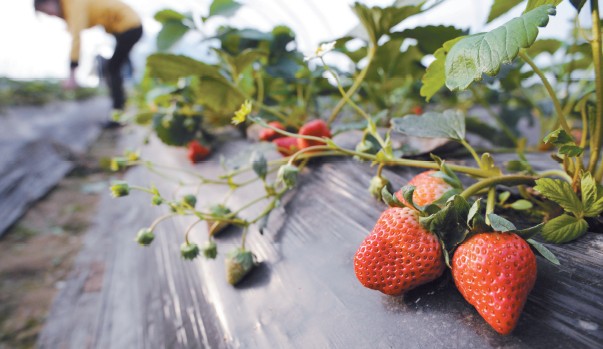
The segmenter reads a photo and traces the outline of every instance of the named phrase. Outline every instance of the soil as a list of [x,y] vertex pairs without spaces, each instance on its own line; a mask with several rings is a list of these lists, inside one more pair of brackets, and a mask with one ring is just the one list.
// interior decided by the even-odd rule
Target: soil
[[63,281],[71,269],[74,258],[81,247],[84,234],[94,218],[101,191],[107,190],[109,179],[112,175],[106,168],[107,159],[115,155],[118,131],[104,131],[85,157],[77,160],[76,168],[65,178],[44,198],[31,207],[28,211],[0,240],[0,310],[0,349],[34,347],[39,333],[49,312],[55,294],[64,285]]

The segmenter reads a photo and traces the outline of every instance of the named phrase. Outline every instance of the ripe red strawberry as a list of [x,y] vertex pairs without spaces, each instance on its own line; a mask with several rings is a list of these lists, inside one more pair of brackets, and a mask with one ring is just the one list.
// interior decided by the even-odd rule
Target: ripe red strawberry
[[[262,141],[273,141],[273,140],[284,136],[270,128],[263,128],[260,132],[259,139]],[[281,122],[275,121],[268,123],[268,125],[281,130],[285,130],[285,127]]]
[[418,115],[422,115],[423,113],[423,108],[420,106],[414,106],[411,110],[413,114]]
[[[453,188],[441,178],[431,176],[437,171],[430,170],[432,171],[426,171],[419,174],[412,178],[408,183],[408,185],[412,185],[416,187],[413,196],[414,203],[420,206],[428,205],[439,199],[442,195]],[[405,202],[402,191],[398,191],[395,195],[403,204]]]
[[476,308],[480,315],[498,332],[504,335],[508,334],[515,328],[527,298],[535,283],[537,271],[536,259],[527,242],[517,235],[512,233],[505,233],[495,232],[477,234],[468,239],[458,247],[452,260],[452,273],[455,284],[465,299]]
[[273,140],[272,142],[277,146],[277,150],[284,156],[288,156],[292,155],[299,150],[298,143],[298,139],[294,137],[281,137],[283,138],[278,138]]
[[196,163],[201,161],[207,158],[210,153],[210,149],[199,142],[200,141],[192,140],[188,145],[188,151],[187,155],[191,163]]
[[410,208],[391,207],[382,213],[371,233],[367,236],[356,253],[354,259],[354,267],[357,278],[365,287],[377,290],[389,295],[400,295],[418,286],[431,281],[442,275],[445,268],[441,246],[436,236],[422,228],[418,220],[418,213]]
[[[331,133],[327,124],[323,120],[317,119],[309,122],[300,128],[298,134],[303,135],[318,137],[324,137],[331,138]],[[323,142],[298,138],[297,142],[300,149],[308,148],[309,146],[324,145],[325,143]]]

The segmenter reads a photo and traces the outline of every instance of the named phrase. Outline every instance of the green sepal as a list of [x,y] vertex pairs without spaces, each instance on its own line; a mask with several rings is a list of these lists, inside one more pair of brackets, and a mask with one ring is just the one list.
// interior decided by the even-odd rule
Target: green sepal
[[526,241],[542,256],[550,262],[555,265],[560,265],[560,263],[556,256],[546,247],[542,244],[532,239],[527,239]]

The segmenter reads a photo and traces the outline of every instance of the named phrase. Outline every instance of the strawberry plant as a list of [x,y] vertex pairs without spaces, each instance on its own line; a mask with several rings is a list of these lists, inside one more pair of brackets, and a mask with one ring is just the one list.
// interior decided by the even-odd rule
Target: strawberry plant
[[[186,231],[181,251],[183,258],[216,258],[219,247],[213,236],[232,224],[241,228],[241,246],[230,252],[225,259],[228,283],[236,284],[255,267],[256,259],[246,245],[246,235],[253,229],[262,232],[272,211],[280,205],[285,194],[296,187],[300,174],[311,159],[338,156],[369,162],[376,168],[374,178],[367,184],[372,195],[389,204],[356,253],[352,265],[361,284],[389,295],[399,295],[439,277],[449,268],[459,292],[499,334],[508,334],[514,329],[536,278],[535,251],[554,264],[560,263],[541,241],[566,244],[595,229],[593,221],[603,213],[603,165],[600,152],[603,139],[603,87],[601,83],[601,34],[598,1],[589,1],[593,22],[589,40],[564,46],[553,41],[537,41],[538,31],[554,17],[559,0],[528,1],[523,14],[486,33],[469,34],[450,27],[425,26],[396,32],[394,28],[405,19],[428,10],[424,3],[383,8],[354,4],[353,9],[363,30],[362,46],[351,51],[345,43],[357,38],[351,35],[319,46],[313,55],[302,60],[299,52],[286,48],[295,35],[281,26],[268,33],[223,27],[219,33],[221,64],[211,65],[183,56],[157,54],[148,58],[148,75],[172,85],[168,105],[199,112],[205,118],[228,118],[236,126],[256,124],[261,128],[260,144],[240,156],[248,163],[231,166],[223,160],[224,173],[214,179],[189,170],[187,176],[197,179],[191,186],[218,185],[225,187],[224,199],[208,208],[197,208],[195,197],[165,197],[156,188],[117,183],[112,186],[113,196],[122,197],[137,189],[151,194],[153,204],[168,206],[171,212],[140,231],[137,240],[142,246],[152,243],[156,226],[165,219],[179,214],[197,218]],[[525,154],[533,149],[503,114],[511,112],[502,105],[500,114],[490,106],[489,99],[500,91],[502,96],[497,102],[520,101],[521,108],[537,114],[545,134],[539,147],[554,149],[550,154],[559,166],[537,172]],[[405,149],[393,140],[399,135],[444,139],[460,145],[472,160],[460,165],[432,153],[430,159],[405,157]],[[491,152],[478,151],[467,138],[469,129],[500,133],[503,144],[513,146],[517,157],[503,166]],[[426,170],[400,188],[394,188],[382,170],[386,167],[412,167]],[[198,128],[188,133],[184,120],[178,128],[156,127],[158,138],[187,143],[204,135]],[[531,57],[561,49],[570,54],[570,65],[562,69],[553,64],[542,68]],[[263,190],[258,197],[233,209],[229,200],[238,189],[258,182]],[[128,155],[116,159],[116,169],[139,165],[162,174],[173,169]],[[352,72],[343,72],[330,66],[323,57],[333,51],[345,54],[354,64]],[[511,210],[520,215],[534,214],[541,222],[532,227],[519,229],[503,215]],[[594,84],[580,82],[554,86],[549,79],[553,75],[562,80],[578,71],[594,73]],[[197,223],[204,221],[209,225],[207,243],[202,249],[187,239]],[[480,105],[492,119],[489,125],[469,117],[467,104]],[[355,147],[343,146],[336,136],[358,129]],[[504,1],[494,1],[489,21],[510,9]],[[332,103],[332,109],[322,115],[314,105],[320,95]],[[550,111],[534,102],[539,92],[545,92],[551,106]],[[434,61],[424,70],[421,61],[426,54],[433,54]],[[266,146],[281,153],[284,157],[273,157],[262,151]],[[537,87],[524,85],[523,78],[539,78]],[[584,11],[585,1],[573,2],[576,12]],[[419,95],[439,103],[426,105],[418,100]],[[304,61],[320,62],[313,70],[303,65]],[[455,91],[470,91],[460,99]],[[250,208],[261,204],[260,213]],[[407,46],[409,38],[418,43]]]

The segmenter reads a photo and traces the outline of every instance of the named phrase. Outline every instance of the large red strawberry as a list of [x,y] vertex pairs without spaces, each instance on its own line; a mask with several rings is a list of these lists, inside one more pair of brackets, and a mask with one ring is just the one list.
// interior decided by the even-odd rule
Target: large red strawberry
[[[428,205],[439,199],[443,194],[453,188],[441,178],[432,176],[437,171],[429,170],[421,173],[412,178],[408,183],[408,185],[416,186],[413,196],[414,203],[420,206]],[[398,191],[395,195],[401,202],[405,203],[402,191]]]
[[[311,136],[318,137],[324,137],[331,138],[331,133],[329,128],[325,121],[317,119],[307,123],[301,127],[298,133],[301,135]],[[308,148],[309,146],[324,145],[325,143],[320,141],[310,140],[298,138],[298,145],[300,149]]]
[[460,245],[457,249],[452,260],[452,274],[457,287],[465,299],[476,308],[480,315],[498,332],[504,335],[508,334],[515,328],[527,298],[535,283],[537,271],[536,259],[527,242],[514,233],[481,233],[473,236]]
[[418,286],[431,281],[442,275],[445,268],[441,246],[436,236],[422,228],[419,222],[418,212],[409,208],[391,207],[382,213],[372,231],[365,239],[356,253],[354,259],[354,266],[356,275],[359,281],[366,287],[377,290],[389,295],[400,295]]
[[288,156],[292,155],[298,151],[299,150],[298,143],[298,139],[294,137],[281,137],[283,138],[278,138],[273,140],[272,142],[277,146],[277,150],[284,156]]
[[192,140],[188,145],[188,151],[187,155],[189,159],[192,163],[196,163],[201,161],[207,158],[210,154],[210,149],[202,144],[196,140]]
[[[259,139],[263,141],[273,141],[273,140],[284,136],[270,128],[263,128],[260,132]],[[280,122],[276,121],[272,121],[274,122],[269,122],[268,125],[280,130],[285,130],[285,126]]]

